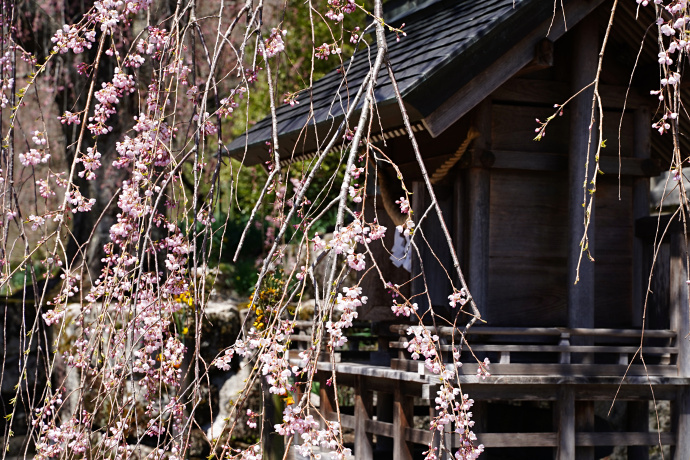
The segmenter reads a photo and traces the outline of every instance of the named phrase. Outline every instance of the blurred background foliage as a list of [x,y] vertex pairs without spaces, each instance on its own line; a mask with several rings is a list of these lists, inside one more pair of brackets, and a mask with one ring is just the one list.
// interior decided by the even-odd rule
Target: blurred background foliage
[[[211,224],[212,235],[207,254],[209,268],[220,270],[214,289],[244,297],[252,293],[257,277],[257,268],[269,246],[272,222],[265,218],[277,212],[275,190],[266,197],[256,219],[250,226],[238,260],[232,261],[242,233],[267,177],[265,165],[245,166],[235,159],[221,159],[225,164],[220,170],[215,222]],[[273,27],[287,31],[284,52],[271,59],[270,64],[275,78],[276,104],[283,104],[285,95],[309,90],[310,81],[316,81],[330,71],[345,64],[356,48],[349,40],[356,27],[363,29],[369,19],[361,9],[346,17],[342,23],[336,25],[312,10],[313,26],[310,19],[309,2],[280,3],[269,5],[268,14],[264,14],[265,34]],[[269,94],[266,72],[260,72],[258,80],[250,85],[248,97],[242,100],[232,116],[223,120],[221,129],[226,142],[241,135],[258,121],[269,115]],[[325,161],[320,172],[310,186],[306,196],[313,203],[304,210],[308,216],[317,214],[323,205],[333,200],[339,191],[331,187],[334,178],[338,183],[344,172],[340,151],[335,150]],[[290,179],[301,179],[310,166],[308,161],[291,163],[284,171],[277,189],[284,185],[285,201],[294,195],[294,187]],[[333,231],[337,210],[332,209],[311,225],[308,237]],[[315,48],[324,43],[338,45],[342,50],[341,55],[331,55],[328,60],[312,58]],[[198,193],[200,198],[208,196],[217,158],[207,158],[207,165],[203,173],[207,177]],[[287,243],[303,236],[302,228],[296,229],[301,219],[297,218],[282,243]],[[217,137],[207,137],[207,152],[218,152]],[[229,78],[222,83],[226,91],[239,85],[240,80]],[[184,171],[186,184],[194,184],[191,163]],[[263,58],[257,56],[256,66],[264,68]],[[372,37],[365,37],[359,47],[365,46]],[[209,107],[215,107],[215,100],[208,100]],[[319,9],[327,4],[324,0],[319,2]],[[201,238],[196,246],[202,248]],[[252,68],[251,62],[244,67]]]

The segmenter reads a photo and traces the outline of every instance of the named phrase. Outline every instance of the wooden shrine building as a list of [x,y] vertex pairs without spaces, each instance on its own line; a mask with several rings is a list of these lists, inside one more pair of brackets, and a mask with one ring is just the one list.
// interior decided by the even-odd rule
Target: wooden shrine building
[[[550,124],[542,141],[534,141],[537,118],[545,119],[562,103],[593,80],[613,1],[594,0],[408,0],[387,2],[386,20],[395,27],[406,22],[404,38],[389,37],[389,54],[428,170],[432,172],[454,155],[472,127],[481,134],[435,188],[473,295],[487,323],[473,326],[469,340],[477,357],[491,359],[491,378],[477,380],[475,358],[463,355],[462,390],[475,400],[476,433],[486,448],[483,458],[601,459],[616,446],[631,459],[649,458],[650,447],[662,445],[676,460],[690,460],[690,353],[686,245],[681,224],[657,212],[659,203],[650,203],[650,179],[669,167],[672,148],[670,136],[660,136],[650,127],[660,116],[652,91],[660,88],[653,10],[630,0],[619,0],[600,78],[606,145],[602,153],[588,246],[597,262],[582,261],[578,284],[574,283],[583,229],[583,187],[592,100],[591,88],[570,102]],[[339,384],[354,387],[354,407],[343,408],[343,426],[355,429],[355,459],[387,458],[418,459],[431,434],[417,422],[430,415],[421,408],[434,398],[437,380],[408,356],[405,346],[407,322],[391,313],[391,299],[375,279],[362,283],[369,302],[358,318],[371,323],[378,336],[378,350],[362,361],[344,359],[336,365]],[[315,143],[336,129],[371,63],[362,55],[346,73],[333,71],[314,84],[312,93],[300,96],[300,105],[285,105],[277,109],[281,159],[286,162],[312,157],[322,146]],[[430,204],[387,75],[382,71],[376,91],[381,126],[376,145],[398,164],[413,195],[414,216],[420,216]],[[391,265],[387,276],[415,294],[423,293],[417,273],[424,264],[432,308],[444,311],[451,289],[439,261],[449,273],[452,265],[436,220],[429,218],[420,228],[430,247],[412,261],[411,273]],[[233,156],[254,164],[270,159],[264,142],[271,137],[270,120],[262,120],[229,147]],[[670,407],[670,426],[654,432],[653,399]],[[322,384],[321,408],[329,414],[331,397]],[[682,152],[690,152],[688,138],[681,136]],[[378,218],[385,221],[386,213],[379,198]],[[644,323],[643,361],[638,352]],[[442,340],[451,333],[450,328],[438,328]],[[394,232],[389,232],[384,243],[391,248]],[[655,257],[654,271],[648,291],[649,272]],[[324,361],[319,369],[331,370],[331,364]],[[667,193],[677,193],[671,180]],[[389,258],[381,247],[382,260]]]

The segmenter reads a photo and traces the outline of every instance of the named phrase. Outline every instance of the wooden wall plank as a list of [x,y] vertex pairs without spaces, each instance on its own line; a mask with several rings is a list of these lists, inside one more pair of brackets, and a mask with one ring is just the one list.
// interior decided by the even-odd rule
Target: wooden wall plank
[[600,177],[595,199],[596,212],[597,218],[594,237],[597,255],[594,265],[595,276],[598,281],[595,286],[595,310],[594,321],[595,327],[618,328],[628,328],[633,326],[632,310],[633,242],[633,222],[632,189],[630,181],[621,181],[620,186],[617,179]]
[[567,326],[567,211],[563,205],[567,200],[566,172],[551,173],[535,171],[491,170],[491,187],[490,257],[489,266],[490,284],[502,288],[489,290],[489,302],[498,312],[490,324],[496,326]]

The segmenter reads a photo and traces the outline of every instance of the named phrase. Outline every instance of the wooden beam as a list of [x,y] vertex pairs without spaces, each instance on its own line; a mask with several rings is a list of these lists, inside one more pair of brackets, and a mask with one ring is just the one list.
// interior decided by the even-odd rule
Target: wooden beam
[[[571,88],[568,83],[556,81],[540,80],[525,78],[513,78],[492,93],[492,97],[495,101],[500,102],[536,104],[543,104],[550,107],[555,103],[561,103],[572,95]],[[634,110],[649,102],[649,97],[641,94],[637,89],[616,85],[600,85],[600,92],[604,107],[608,109],[622,109],[625,102],[626,110]]]
[[495,61],[472,80],[453,95],[437,109],[423,120],[425,126],[434,138],[453,124],[483,100],[485,96],[491,93],[513,76],[533,59],[536,45],[548,35],[549,40],[555,41],[566,32],[566,25],[563,20],[564,15],[567,19],[567,27],[571,28],[592,12],[603,0],[568,2],[565,7],[565,12],[559,11],[554,14],[553,21],[551,17],[514,46],[499,59]]
[[554,65],[553,52],[554,54],[553,42],[547,38],[544,38],[536,44],[535,49],[534,58],[524,67],[519,71],[518,75],[524,75],[551,67]]
[[[493,150],[489,152],[493,157],[490,168],[495,169],[511,169],[545,171],[563,171],[568,169],[568,158],[566,154],[523,151]],[[604,174],[627,176],[646,178],[660,174],[660,169],[655,162],[648,158],[634,158],[624,157],[619,159],[618,157],[607,156],[600,158],[600,168]]]
[[[582,244],[586,208],[582,201],[589,197],[582,185],[588,186],[594,167],[594,157],[597,143],[596,126],[592,127],[592,102],[593,88],[583,92],[572,101],[572,106],[569,153],[569,220],[568,224],[569,238],[568,269],[568,326],[574,328],[594,328],[594,315],[595,269],[594,264],[590,262]],[[572,89],[575,93],[592,82],[596,72],[599,51],[598,26],[596,18],[588,17],[575,27],[574,33],[572,66],[573,72]],[[590,216],[588,251],[594,255],[595,228],[594,208]],[[572,338],[575,345],[578,338]],[[589,169],[585,168],[589,161]]]
[[[490,237],[489,233],[490,225],[489,219],[490,201],[490,173],[486,168],[478,167],[469,168],[468,176],[469,212],[469,267],[468,280],[470,292],[480,311],[484,320],[491,321],[490,307],[487,303],[489,287],[489,245]],[[475,151],[481,151],[490,149],[491,135],[491,99],[485,99],[476,110],[475,125],[480,133],[480,137],[474,140]]]

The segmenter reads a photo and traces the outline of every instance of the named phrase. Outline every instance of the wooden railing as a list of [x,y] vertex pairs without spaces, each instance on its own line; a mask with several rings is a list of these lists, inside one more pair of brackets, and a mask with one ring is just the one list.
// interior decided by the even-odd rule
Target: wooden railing
[[[460,361],[467,364],[458,370],[462,375],[474,374],[478,363],[489,357],[489,372],[493,375],[525,375],[594,377],[599,376],[649,375],[674,377],[680,375],[677,366],[679,349],[677,343],[677,332],[669,330],[648,330],[644,332],[632,329],[517,328],[476,327],[469,330],[468,343],[460,347],[460,333],[446,326],[437,329],[429,328],[431,333],[439,336],[439,347],[446,362],[450,362],[453,349],[451,338],[455,334],[455,348],[462,352]],[[409,343],[408,326],[396,325],[391,327],[391,331],[399,335],[399,340],[390,342],[390,348],[398,351],[398,359],[393,360],[392,366],[397,369],[424,373],[424,364],[411,359],[407,350]],[[653,341],[655,345],[647,345]]]

